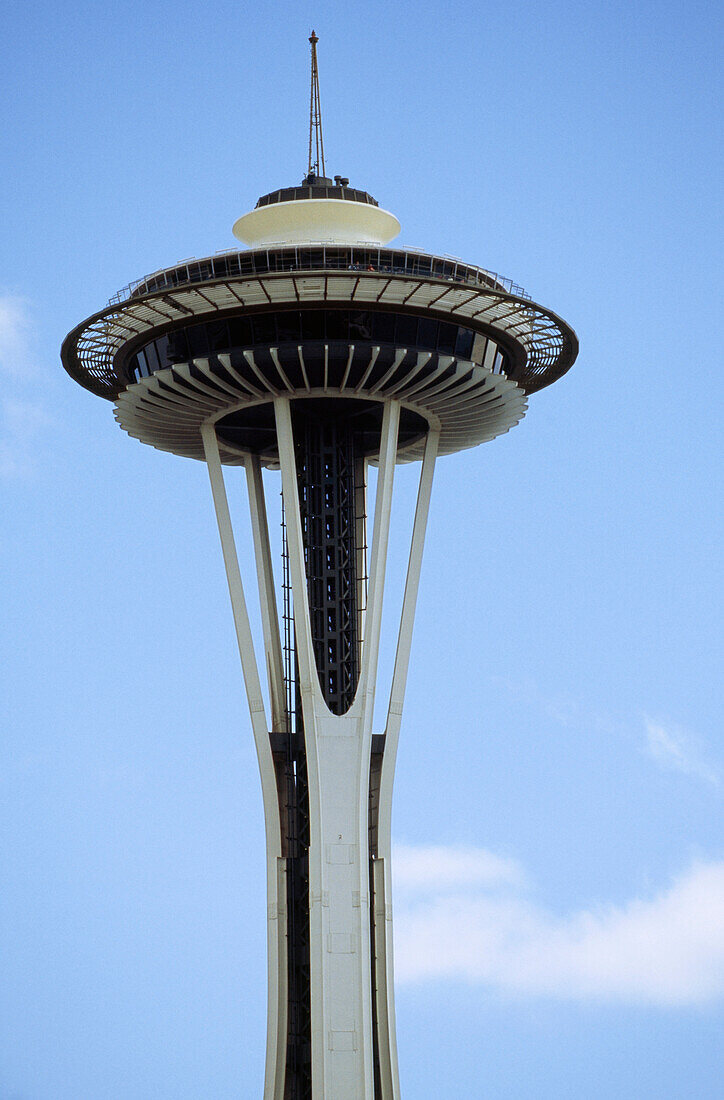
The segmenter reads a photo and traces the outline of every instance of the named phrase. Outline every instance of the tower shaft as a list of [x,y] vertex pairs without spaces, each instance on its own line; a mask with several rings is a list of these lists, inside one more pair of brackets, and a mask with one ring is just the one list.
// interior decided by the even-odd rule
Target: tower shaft
[[[259,683],[227,506],[215,427],[208,425],[203,434],[261,769],[267,827],[270,985],[268,1046],[265,1098],[275,1100],[333,1097],[337,1100],[394,1100],[399,1096],[394,1032],[389,867],[392,776],[422,544],[437,436],[429,433],[405,599],[394,676],[396,702],[390,706],[386,733],[373,739],[372,718],[400,412],[399,401],[385,401],[379,438],[379,462],[366,608],[359,602],[364,586],[364,460],[351,413],[328,415],[323,408],[294,411],[288,397],[277,397],[274,409],[286,528],[287,573],[293,613],[294,644],[288,648],[284,729],[266,731],[259,709]],[[261,482],[248,478],[273,710],[280,712],[272,667],[281,648],[275,614],[270,604],[268,525],[259,523]],[[288,691],[293,661],[294,691]]]
[[[364,459],[349,417],[339,416],[329,406],[299,407],[294,416],[295,460],[313,649],[319,684],[330,711],[342,715],[352,703],[358,680],[360,652],[359,591],[364,580],[364,546],[357,536],[364,531]],[[309,800],[302,700],[299,688],[299,664],[293,640],[294,632],[288,546],[284,542],[284,597],[287,751],[275,754],[276,768],[284,774],[280,789],[280,808],[287,845],[287,916],[288,1021],[285,1100],[303,1100],[312,1095],[310,1035],[312,1030],[309,934]]]

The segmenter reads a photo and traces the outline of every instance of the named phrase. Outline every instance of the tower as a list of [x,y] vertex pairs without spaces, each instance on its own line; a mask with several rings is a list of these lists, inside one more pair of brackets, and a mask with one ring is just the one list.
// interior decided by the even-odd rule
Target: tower
[[[154,447],[207,462],[260,770],[266,827],[269,989],[265,1097],[269,1100],[392,1100],[398,1096],[391,950],[390,825],[393,778],[435,459],[494,438],[521,421],[529,394],[558,379],[574,363],[578,343],[572,329],[510,282],[462,261],[389,245],[401,228],[396,218],[343,176],[326,177],[315,36],[312,32],[309,161],[302,184],[270,192],[234,224],[233,233],[248,247],[174,265],[135,282],[69,334],[60,353],[66,370],[87,389],[114,402],[116,420],[128,434]],[[386,726],[377,733],[372,724],[395,463],[422,462]],[[250,508],[265,653],[268,708],[256,656],[226,496],[224,467],[244,467]],[[277,600],[262,468],[280,473],[285,530],[280,612]],[[367,551],[367,475],[370,463],[378,467],[369,555]]]

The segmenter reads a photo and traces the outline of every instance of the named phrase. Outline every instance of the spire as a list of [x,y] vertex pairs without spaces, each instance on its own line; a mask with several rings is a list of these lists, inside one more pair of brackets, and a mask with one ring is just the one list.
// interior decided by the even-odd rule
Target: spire
[[308,176],[326,176],[324,156],[318,70],[316,47],[318,40],[314,29],[309,39],[311,46],[311,76],[308,172]]

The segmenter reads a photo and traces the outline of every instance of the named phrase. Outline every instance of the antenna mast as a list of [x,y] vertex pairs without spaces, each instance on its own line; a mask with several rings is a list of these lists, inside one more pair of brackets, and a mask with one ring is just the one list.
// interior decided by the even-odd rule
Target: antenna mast
[[314,29],[309,39],[311,46],[311,76],[310,109],[309,149],[308,162],[308,175],[322,176],[326,175],[324,156],[318,70],[316,47],[318,40]]

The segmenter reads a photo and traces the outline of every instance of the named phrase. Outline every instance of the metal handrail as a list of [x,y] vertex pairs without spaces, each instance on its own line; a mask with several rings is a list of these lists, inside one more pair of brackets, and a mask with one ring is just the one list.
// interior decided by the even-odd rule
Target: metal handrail
[[[371,270],[378,273],[432,278],[477,287],[484,286],[530,300],[530,295],[521,287],[508,278],[448,256],[438,256],[411,248],[392,249],[371,247],[363,244],[344,246],[320,243],[258,250],[224,250],[200,259],[190,258],[131,282],[109,299],[109,305],[119,304],[146,292],[150,293],[219,278],[291,271],[297,272],[322,270],[342,272]],[[403,265],[393,262],[393,257],[405,256]],[[340,263],[340,252],[345,252],[348,263]],[[230,264],[223,261],[234,258],[237,264]]]

